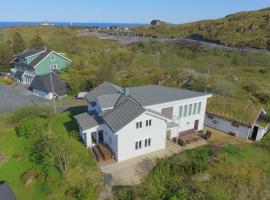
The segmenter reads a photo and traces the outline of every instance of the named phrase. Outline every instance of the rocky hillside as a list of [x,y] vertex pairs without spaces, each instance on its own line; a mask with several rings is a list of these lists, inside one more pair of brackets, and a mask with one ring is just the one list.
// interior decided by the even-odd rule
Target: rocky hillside
[[135,32],[143,33],[147,33],[159,37],[169,37],[174,36],[183,37],[187,37],[194,34],[198,34],[202,36],[207,39],[221,42],[230,45],[238,47],[249,47],[265,49],[266,48],[270,48],[270,8],[266,8],[261,10],[248,12],[242,12],[234,14],[229,15],[223,18],[215,20],[207,20],[190,23],[179,25],[174,25],[162,23],[155,25],[148,26],[136,28]]

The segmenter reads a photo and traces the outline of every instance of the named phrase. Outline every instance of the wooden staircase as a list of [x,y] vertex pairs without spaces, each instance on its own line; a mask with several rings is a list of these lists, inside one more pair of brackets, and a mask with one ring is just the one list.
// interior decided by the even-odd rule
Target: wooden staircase
[[92,150],[95,156],[97,161],[100,162],[104,162],[109,161],[113,159],[113,155],[110,149],[107,145],[102,143],[99,143],[93,147]]

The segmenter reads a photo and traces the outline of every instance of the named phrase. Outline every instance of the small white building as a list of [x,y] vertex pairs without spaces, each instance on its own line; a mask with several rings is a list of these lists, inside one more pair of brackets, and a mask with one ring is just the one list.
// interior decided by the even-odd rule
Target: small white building
[[182,133],[188,131],[195,131],[203,129],[205,112],[206,108],[207,100],[212,95],[203,93],[173,88],[164,87],[155,85],[150,85],[125,89],[108,82],[105,82],[95,88],[86,95],[86,98],[89,103],[87,112],[74,116],[79,126],[81,135],[87,147],[90,148],[94,146],[98,143],[104,143],[108,145],[117,161],[121,161],[166,148],[166,138],[171,139],[177,138]]
[[220,97],[216,96],[211,98],[208,102],[207,109],[205,117],[205,125],[208,127],[219,130],[230,135],[239,137],[243,139],[249,139],[255,141],[261,140],[264,135],[268,132],[269,126],[269,118],[264,110],[259,106],[253,103],[249,103],[241,102],[228,98]]

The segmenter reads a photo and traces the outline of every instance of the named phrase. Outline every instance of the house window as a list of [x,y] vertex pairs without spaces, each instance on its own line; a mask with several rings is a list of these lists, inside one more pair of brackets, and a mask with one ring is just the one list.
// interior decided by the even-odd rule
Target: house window
[[147,139],[145,139],[145,147],[147,147],[151,146],[151,138]]
[[51,67],[49,68],[53,69],[57,69],[58,68],[57,64],[53,64],[49,66]]
[[183,106],[180,106],[179,109],[179,118],[182,118],[183,110]]
[[192,104],[190,104],[189,107],[189,116],[191,116],[192,112]]
[[193,115],[195,115],[197,110],[197,103],[194,103],[193,110]]
[[200,114],[201,110],[201,104],[203,103],[199,102],[198,104],[198,108],[197,113]]
[[239,123],[236,122],[232,122],[231,125],[238,128],[240,126]]
[[188,116],[187,115],[187,109],[188,105],[185,105],[184,108],[184,117]]
[[55,55],[52,55],[51,57],[51,61],[54,61],[55,59]]
[[149,138],[148,141],[148,146],[151,146],[151,138]]
[[210,115],[207,115],[207,118],[212,119],[214,119],[214,117]]
[[143,148],[142,147],[142,141],[139,141],[139,149]]
[[135,150],[141,149],[142,147],[142,141],[139,141],[135,142]]
[[151,126],[152,122],[152,120],[146,120],[146,127]]
[[138,150],[138,142],[136,142],[135,145],[135,150]]
[[142,122],[137,122],[136,125],[136,129],[142,128]]

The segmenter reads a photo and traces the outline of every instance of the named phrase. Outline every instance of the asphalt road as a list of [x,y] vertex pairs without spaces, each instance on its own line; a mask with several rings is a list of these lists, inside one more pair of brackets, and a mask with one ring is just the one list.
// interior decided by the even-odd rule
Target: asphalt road
[[21,86],[13,87],[2,84],[0,84],[0,113],[9,112],[15,111],[16,109],[27,106],[32,106],[36,104],[39,105],[49,105],[49,101],[43,98],[42,98],[35,96],[29,91]]
[[226,46],[220,44],[197,40],[193,39],[177,37],[178,38],[156,38],[150,37],[130,36],[121,36],[111,35],[107,33],[91,32],[87,30],[89,29],[83,29],[78,31],[78,36],[89,36],[96,37],[102,40],[113,40],[126,44],[142,41],[142,42],[147,41],[157,41],[162,43],[170,41],[182,42],[191,43],[196,43],[201,45],[202,46],[210,48],[215,48],[231,50],[240,51],[240,52],[247,51],[254,53],[261,54],[265,54],[270,55],[270,51],[262,49],[256,49],[252,48],[244,49],[234,47]]

